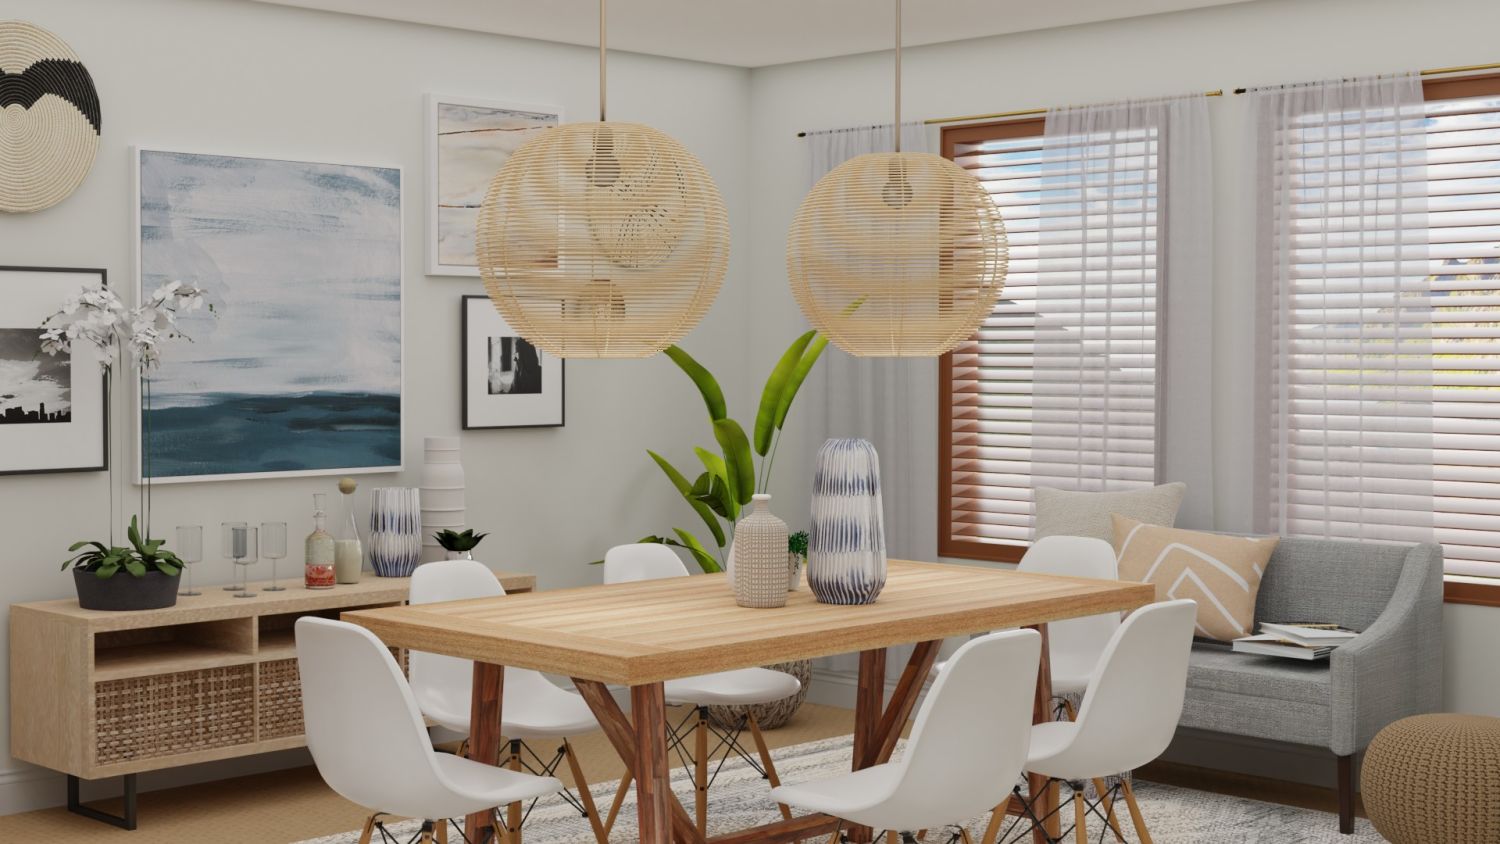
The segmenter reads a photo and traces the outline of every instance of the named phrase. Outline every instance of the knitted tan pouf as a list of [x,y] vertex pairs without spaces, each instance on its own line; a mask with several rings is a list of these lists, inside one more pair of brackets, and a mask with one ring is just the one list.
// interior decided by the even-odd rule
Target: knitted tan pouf
[[1402,719],[1381,730],[1368,747],[1362,767],[1361,784],[1366,810],[1377,831],[1394,844],[1483,844],[1500,841],[1500,718],[1453,714],[1430,714]]

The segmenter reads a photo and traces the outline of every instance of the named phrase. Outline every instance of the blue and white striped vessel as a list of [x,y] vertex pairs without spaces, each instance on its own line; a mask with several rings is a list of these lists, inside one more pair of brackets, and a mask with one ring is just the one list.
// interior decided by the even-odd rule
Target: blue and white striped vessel
[[811,505],[807,575],[810,588],[819,602],[846,605],[874,603],[885,584],[887,566],[878,457],[873,445],[864,439],[837,438],[826,441],[817,454]]

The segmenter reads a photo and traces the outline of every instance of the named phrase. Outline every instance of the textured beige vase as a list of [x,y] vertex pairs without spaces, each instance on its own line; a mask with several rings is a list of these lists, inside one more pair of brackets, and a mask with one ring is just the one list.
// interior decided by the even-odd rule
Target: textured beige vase
[[787,524],[769,511],[770,494],[753,495],[753,511],[739,522],[735,530],[734,547],[735,561],[733,579],[737,605],[746,607],[766,608],[786,606],[789,583],[789,572],[787,560],[788,531]]

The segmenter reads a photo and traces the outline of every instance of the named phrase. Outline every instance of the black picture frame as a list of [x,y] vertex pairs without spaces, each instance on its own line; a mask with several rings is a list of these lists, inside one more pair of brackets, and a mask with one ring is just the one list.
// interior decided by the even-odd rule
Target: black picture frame
[[[471,301],[482,300],[492,314],[493,307],[487,295],[464,295],[459,298],[461,324],[459,356],[460,360],[460,381],[459,386],[461,409],[461,430],[492,430],[538,428],[560,428],[566,425],[566,360],[556,358],[558,364],[557,393],[558,412],[556,422],[509,424],[475,424],[471,417],[473,410],[469,397],[471,370],[469,359]],[[544,394],[552,392],[544,386]]]
[[[111,400],[110,378],[106,372],[101,377],[101,459],[99,465],[73,466],[25,469],[7,469],[0,465],[0,476],[17,476],[108,471],[110,456],[111,422],[110,416]],[[51,273],[96,274],[101,285],[108,286],[107,270],[102,268],[48,267],[34,266],[0,265],[0,278],[10,273]],[[0,448],[5,445],[0,438]]]

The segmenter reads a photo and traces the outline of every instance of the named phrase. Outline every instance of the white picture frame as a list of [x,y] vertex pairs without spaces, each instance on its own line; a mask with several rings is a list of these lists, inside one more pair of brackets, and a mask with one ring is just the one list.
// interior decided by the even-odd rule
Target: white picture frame
[[461,418],[463,430],[515,428],[562,427],[565,423],[565,360],[540,350],[519,336],[497,311],[486,295],[461,296],[460,367]]
[[[478,277],[480,273],[473,256],[473,222],[491,179],[512,152],[532,130],[563,123],[564,115],[561,107],[447,95],[429,94],[425,97],[426,217],[426,273],[430,276]],[[479,138],[483,136],[505,139],[488,150],[482,144],[457,144],[445,142],[460,137]],[[472,121],[473,127],[467,130],[456,124]]]
[[[402,167],[392,164],[342,161],[326,161],[298,156],[136,146],[131,148],[132,159],[134,238],[133,272],[137,301],[141,300],[148,285],[145,251],[142,246],[144,235],[142,176],[142,162],[145,155],[156,154],[234,159],[309,166],[388,171],[395,174],[396,193],[391,240],[394,250],[388,269],[395,275],[397,303],[387,322],[394,335],[397,357],[394,385],[396,389],[393,462],[369,460],[368,465],[348,465],[249,471],[211,471],[181,475],[152,475],[151,484],[164,484],[278,478],[397,473],[403,469],[406,419],[404,327],[405,316],[405,174]],[[140,383],[132,384],[132,414],[131,450],[135,484],[144,484],[142,444],[145,430],[144,404]],[[217,301],[226,291],[215,289],[212,278],[184,279],[205,286],[209,303]],[[174,345],[162,349],[162,368],[170,367],[179,349]],[[232,319],[233,307],[221,308],[215,319]],[[250,201],[240,191],[234,205],[238,207]],[[210,341],[196,338],[192,348],[203,349]],[[186,333],[191,337],[193,328],[185,327]],[[161,456],[153,451],[153,462]]]

